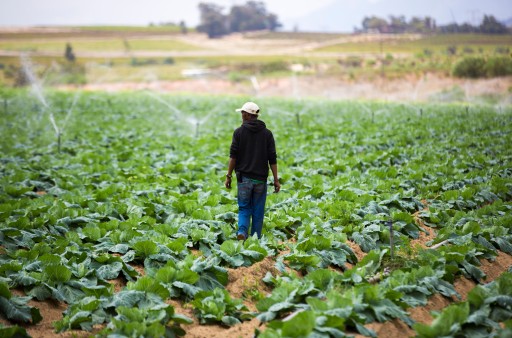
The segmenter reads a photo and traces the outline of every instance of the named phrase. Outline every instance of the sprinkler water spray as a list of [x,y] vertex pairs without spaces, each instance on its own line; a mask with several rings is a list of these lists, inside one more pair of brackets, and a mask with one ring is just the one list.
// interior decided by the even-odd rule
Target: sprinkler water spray
[[[20,58],[21,58],[22,69],[25,76],[28,82],[30,83],[32,92],[42,105],[41,113],[48,112],[51,125],[55,132],[57,139],[57,147],[59,154],[61,151],[61,140],[62,136],[65,126],[78,99],[79,93],[77,92],[74,97],[73,101],[69,109],[68,109],[66,117],[61,128],[58,125],[52,110],[45,97],[43,93],[41,82],[37,78],[34,74],[33,70],[33,66],[29,58],[23,53]],[[4,105],[6,104],[4,101]]]
[[200,125],[207,121],[210,116],[211,116],[212,112],[206,116],[201,119],[194,117],[187,117],[183,112],[173,105],[163,99],[154,93],[146,90],[146,94],[147,94],[158,101],[163,104],[171,110],[172,110],[177,118],[188,123],[195,128],[195,135],[197,139],[200,135]]
[[254,92],[254,96],[258,97],[257,96],[259,95],[260,87],[259,83],[256,77],[257,76],[251,76],[250,79]]

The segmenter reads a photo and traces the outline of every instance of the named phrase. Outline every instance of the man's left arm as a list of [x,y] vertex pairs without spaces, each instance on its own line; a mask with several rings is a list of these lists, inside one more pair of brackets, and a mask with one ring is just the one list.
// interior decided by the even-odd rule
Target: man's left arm
[[267,150],[269,155],[268,159],[271,170],[273,175],[274,183],[274,192],[277,193],[279,192],[281,187],[279,182],[277,164],[277,156],[276,152],[275,141],[271,132],[269,132],[270,138],[269,136],[268,148]]
[[274,183],[274,192],[277,193],[280,191],[281,186],[279,182],[277,166],[277,163],[273,164],[271,164],[270,167],[273,175]]

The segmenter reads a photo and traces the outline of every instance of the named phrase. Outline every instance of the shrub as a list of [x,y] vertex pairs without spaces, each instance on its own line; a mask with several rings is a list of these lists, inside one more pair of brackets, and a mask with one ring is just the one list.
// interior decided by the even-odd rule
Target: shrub
[[272,62],[265,63],[261,65],[261,72],[264,73],[271,73],[275,72],[288,71],[289,67],[287,63],[283,61],[270,61]]
[[361,57],[355,56],[350,56],[345,59],[339,59],[338,62],[341,65],[347,67],[354,68],[358,68],[362,66],[362,61]]
[[485,71],[487,76],[491,77],[495,77],[512,75],[512,58],[508,57],[500,56],[490,57],[485,65]]
[[495,53],[498,54],[509,54],[510,50],[508,47],[500,46],[499,46],[495,48]]
[[463,50],[464,53],[467,54],[472,54],[474,53],[474,49],[468,46],[465,46]]
[[472,57],[465,57],[460,60],[454,64],[452,71],[453,76],[457,77],[466,78],[474,78],[485,77],[486,73],[485,67],[486,63],[485,59],[482,57],[476,57],[470,56]]
[[172,65],[176,62],[175,61],[172,57],[168,57],[163,60],[163,64]]
[[456,55],[457,53],[457,47],[452,45],[453,46],[448,46],[446,51],[448,55]]

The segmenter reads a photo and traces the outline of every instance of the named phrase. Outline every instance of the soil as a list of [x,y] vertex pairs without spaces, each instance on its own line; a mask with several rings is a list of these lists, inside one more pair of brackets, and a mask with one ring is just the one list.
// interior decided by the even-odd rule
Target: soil
[[[168,303],[174,306],[177,313],[183,314],[194,320],[193,324],[185,326],[186,333],[185,338],[217,338],[240,337],[253,337],[255,329],[264,330],[264,325],[256,319],[251,320],[230,328],[216,325],[201,325],[195,317],[190,306],[179,301],[169,300]],[[264,295],[272,291],[260,280],[269,272],[276,274],[275,259],[268,257],[261,261],[249,267],[243,267],[236,269],[228,269],[228,284],[226,288],[233,297],[240,298],[247,296],[244,291],[256,291]],[[55,334],[52,323],[62,318],[62,312],[66,310],[67,304],[51,300],[43,301],[30,300],[29,305],[39,308],[43,320],[36,325],[22,325],[32,337],[48,338],[53,337],[87,337],[99,331],[101,326],[95,327],[92,333],[76,330]],[[427,305],[409,309],[410,317],[417,322],[429,324],[433,319],[430,311],[439,311],[457,299],[449,299],[438,294],[436,294],[429,298]],[[414,331],[401,321],[396,319],[385,323],[372,323],[365,326],[377,332],[378,337],[386,338],[407,337],[414,336]],[[481,270],[486,274],[486,283],[493,281],[512,265],[512,256],[499,251],[494,261],[482,260]],[[476,283],[464,277],[460,277],[455,281],[454,286],[456,290],[461,296],[461,300],[465,300],[470,290],[475,287]],[[115,286],[116,293],[127,284],[122,278],[111,281]],[[359,260],[365,255],[356,244],[349,242],[349,246],[353,249]],[[255,311],[255,302],[247,297],[245,303],[250,311]],[[7,326],[13,324],[1,317],[0,323]],[[23,292],[19,290],[11,290],[15,295],[22,296]],[[430,236],[425,236],[424,241],[430,240]],[[355,335],[359,338],[364,336]]]
[[[266,257],[265,259],[248,267],[242,267],[235,269],[228,269],[228,284],[226,288],[232,297],[244,299],[244,303],[250,311],[256,311],[256,301],[253,297],[262,297],[270,293],[271,289],[262,280],[269,271],[276,276],[275,257]],[[185,338],[208,338],[253,337],[255,329],[264,330],[265,326],[255,318],[230,328],[217,325],[201,325],[195,317],[191,306],[180,301],[168,300],[168,303],[174,306],[177,313],[185,315],[194,320],[193,324],[185,326],[186,333]],[[52,323],[63,318],[62,314],[67,304],[51,300],[43,301],[30,300],[29,305],[39,308],[43,320],[36,325],[22,325],[32,337],[87,337],[101,330],[101,326],[95,327],[93,332],[78,331],[74,330],[56,334],[53,327]],[[476,286],[475,282],[462,276],[456,279],[454,283],[455,290],[461,295],[460,299],[455,298],[449,299],[439,294],[435,294],[429,298],[427,305],[408,309],[411,319],[420,323],[429,324],[433,321],[432,311],[439,311],[455,301],[465,300],[469,292]],[[372,323],[365,326],[376,332],[378,337],[384,338],[409,337],[414,336],[414,331],[403,322],[397,319],[384,323]],[[499,251],[493,261],[482,260],[480,269],[486,274],[485,283],[489,283],[497,278],[512,265],[512,256]],[[435,231],[421,222],[417,213],[413,215],[418,225],[424,229],[427,233],[420,232],[420,238],[411,242],[412,246],[426,247],[426,243],[435,238]],[[347,243],[360,261],[366,255],[357,244],[349,241]],[[126,282],[122,277],[111,281],[117,293],[126,286]],[[13,289],[13,295],[24,296],[23,290]],[[132,266],[142,275],[144,275],[143,267],[138,265]],[[12,324],[4,318],[0,318],[0,324],[8,326]],[[356,334],[358,338],[364,337]],[[429,207],[425,204],[425,210]]]

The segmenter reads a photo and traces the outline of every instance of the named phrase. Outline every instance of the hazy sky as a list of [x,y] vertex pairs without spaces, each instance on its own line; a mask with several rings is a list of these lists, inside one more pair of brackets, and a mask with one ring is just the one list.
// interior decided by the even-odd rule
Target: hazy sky
[[[198,3],[203,2],[211,2],[223,6],[226,10],[235,4],[243,4],[247,1],[224,0],[109,0],[0,0],[0,25],[4,26],[9,25],[67,24],[81,25],[86,24],[137,24],[146,25],[150,22],[166,22],[171,21],[178,22],[184,19],[190,26],[198,24],[199,19]],[[328,4],[334,0],[265,0],[267,11],[278,14],[280,18],[290,18],[301,17],[312,11]]]
[[[356,26],[360,27],[363,17],[367,15],[378,15],[384,17],[403,14],[408,18],[413,15],[430,15],[443,24],[455,17],[460,22],[485,13],[494,15],[501,19],[512,18],[512,0],[263,0],[269,12],[277,14],[285,29],[291,29],[296,25],[303,30],[318,30],[322,29],[342,31],[351,31]],[[243,4],[247,0],[0,0],[0,26],[57,25],[144,25],[152,23],[185,21],[189,27],[195,27],[199,20],[198,2],[212,2],[222,6],[227,10],[234,4]]]

